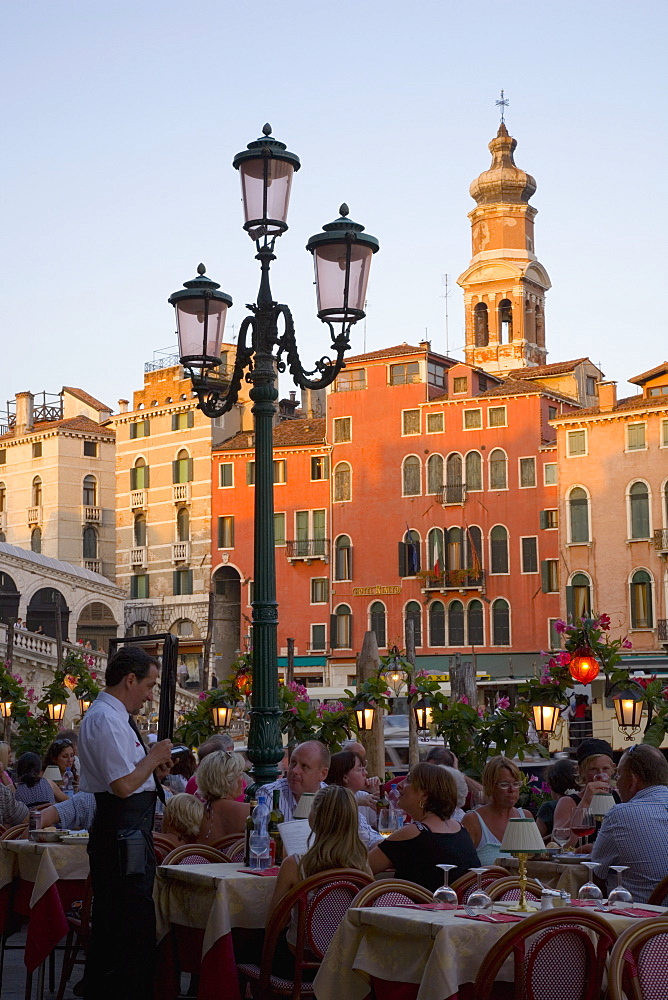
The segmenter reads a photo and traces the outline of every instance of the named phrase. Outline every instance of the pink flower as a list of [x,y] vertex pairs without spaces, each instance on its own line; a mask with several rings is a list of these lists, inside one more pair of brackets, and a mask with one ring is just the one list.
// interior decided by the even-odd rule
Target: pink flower
[[198,696],[198,700],[202,701],[206,699],[208,697],[208,693],[204,691],[201,691]]
[[610,617],[606,614],[601,614],[598,619],[598,623],[601,630],[605,631],[609,630],[611,621]]
[[510,699],[506,696],[501,696],[497,698],[497,707],[500,709],[508,709],[510,706]]
[[538,782],[539,780],[538,776],[536,775],[531,775],[527,778],[530,784],[534,784]]
[[546,782],[542,782],[540,787],[540,791],[544,794],[551,794],[552,789],[551,788]]
[[557,654],[556,658],[558,665],[563,667],[568,665],[570,663],[571,657],[569,653],[565,651],[562,651]]
[[541,685],[545,685],[550,684],[551,680],[550,676],[546,673],[544,673],[540,678],[539,682]]
[[418,689],[413,683],[409,687],[409,694],[413,694],[417,693]]
[[554,629],[558,634],[562,634],[566,631],[567,625],[563,620],[557,619],[554,623]]
[[469,699],[464,695],[460,697],[460,703],[468,705],[469,703]]
[[479,706],[477,710],[477,714],[481,719],[485,717],[485,709],[481,706]]
[[291,707],[289,710],[291,713],[296,715],[297,713],[297,708],[295,707]]
[[631,641],[627,638],[626,638],[622,641],[621,645],[623,649],[629,649],[633,648],[633,645]]

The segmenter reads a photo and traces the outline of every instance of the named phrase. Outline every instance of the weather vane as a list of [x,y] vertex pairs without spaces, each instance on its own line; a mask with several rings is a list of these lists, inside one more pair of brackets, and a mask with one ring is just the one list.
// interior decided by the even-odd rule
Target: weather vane
[[504,98],[504,90],[502,89],[500,93],[500,99],[495,101],[495,105],[501,109],[501,115],[500,120],[502,124],[505,124],[505,117],[504,119],[505,108],[509,106],[509,100]]

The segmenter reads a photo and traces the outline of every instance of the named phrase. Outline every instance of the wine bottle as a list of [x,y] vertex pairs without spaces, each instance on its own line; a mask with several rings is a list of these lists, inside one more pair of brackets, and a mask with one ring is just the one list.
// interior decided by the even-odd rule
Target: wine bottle
[[245,822],[245,839],[244,862],[244,867],[249,867],[251,854],[250,849],[250,836],[254,829],[253,812],[257,805],[257,801],[254,797],[250,803],[250,809],[249,814]]
[[280,808],[280,789],[274,789],[272,809],[269,817],[268,830],[270,838],[270,854],[271,858],[270,865],[280,865],[283,859],[283,844],[279,828],[279,824],[284,822],[284,816]]

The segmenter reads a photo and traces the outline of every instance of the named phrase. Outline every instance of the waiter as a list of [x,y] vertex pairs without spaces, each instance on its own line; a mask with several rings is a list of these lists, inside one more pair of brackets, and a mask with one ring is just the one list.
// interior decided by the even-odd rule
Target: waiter
[[105,676],[106,689],[99,694],[82,721],[79,738],[79,754],[81,766],[80,788],[95,795],[96,809],[88,846],[93,894],[91,938],[85,968],[84,997],[88,1000],[145,1000],[152,995],[156,938],[155,915],[152,897],[155,861],[151,835],[157,794],[161,793],[160,780],[171,768],[171,741],[163,740],[146,751],[133,718],[151,698],[159,673],[159,661],[137,645],[124,645],[109,661]]

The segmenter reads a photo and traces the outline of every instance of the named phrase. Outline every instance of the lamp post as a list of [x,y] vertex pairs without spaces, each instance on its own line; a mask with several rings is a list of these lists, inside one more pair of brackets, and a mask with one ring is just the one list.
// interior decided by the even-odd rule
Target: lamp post
[[199,399],[198,406],[210,419],[220,416],[235,406],[245,371],[253,404],[255,468],[253,644],[253,684],[248,751],[257,785],[274,781],[283,751],[279,728],[276,597],[273,504],[273,422],[276,409],[278,373],[288,369],[297,386],[318,390],[331,384],[343,367],[352,325],[363,318],[371,256],[380,248],[377,239],[364,233],[364,227],[348,219],[348,207],[342,204],[339,217],[307,242],[307,249],[314,255],[318,316],[330,329],[334,358],[322,357],[311,372],[304,369],[299,356],[290,308],[274,301],[270,288],[269,273],[277,238],[287,230],[287,216],[292,178],[300,166],[299,158],[271,135],[271,126],[265,124],[262,135],[234,158],[233,165],[240,173],[245,217],[244,228],[255,243],[261,274],[257,300],[240,326],[234,367],[230,375],[218,372],[225,317],[233,300],[198,266],[198,276],[168,298],[176,311],[180,359]]

